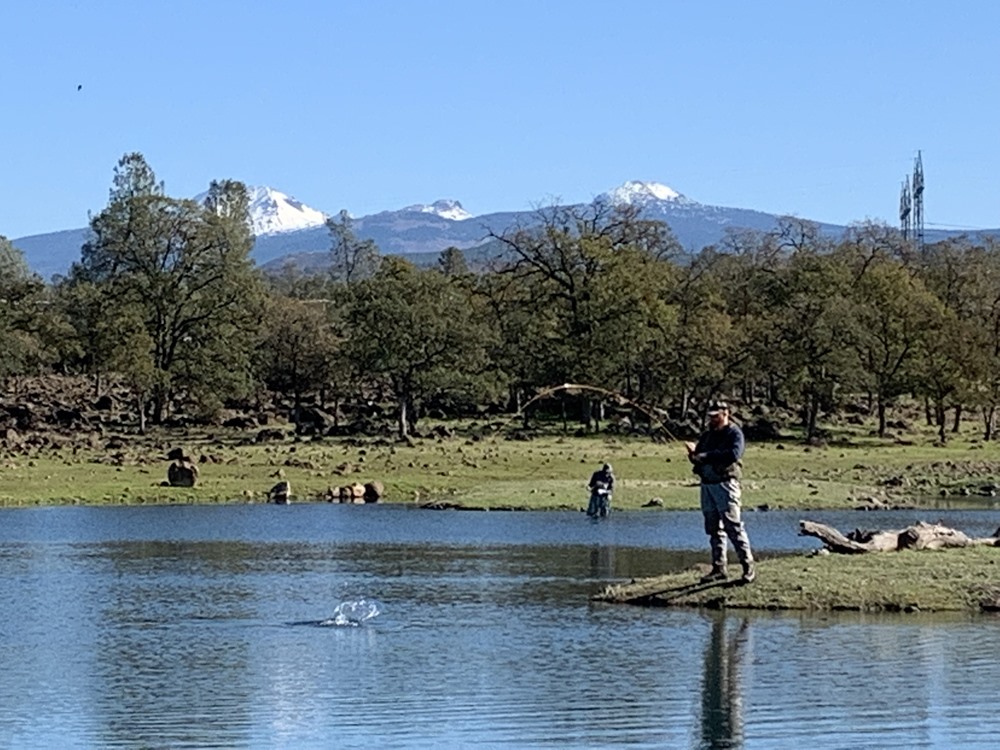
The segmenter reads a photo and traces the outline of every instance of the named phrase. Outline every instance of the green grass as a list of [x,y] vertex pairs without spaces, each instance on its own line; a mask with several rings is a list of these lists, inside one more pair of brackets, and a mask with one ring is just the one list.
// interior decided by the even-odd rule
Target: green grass
[[[528,509],[585,508],[589,475],[604,461],[612,462],[618,481],[613,506],[633,510],[658,497],[666,510],[697,508],[698,489],[680,442],[660,444],[642,438],[542,436],[529,441],[509,440],[498,434],[475,439],[471,434],[444,439],[418,439],[411,445],[376,439],[296,441],[259,445],[247,444],[246,435],[221,430],[214,435],[156,436],[141,440],[134,438],[121,450],[46,449],[0,455],[0,505],[252,502],[261,502],[280,475],[291,482],[294,501],[319,501],[330,488],[354,482],[381,481],[386,487],[388,503],[420,503],[443,500],[474,508],[507,507]],[[887,501],[933,504],[939,490],[1000,481],[1000,443],[977,443],[970,434],[941,448],[925,438],[908,445],[855,436],[848,447],[811,448],[794,442],[750,444],[745,458],[744,506],[796,509],[851,508],[870,495]],[[168,464],[164,454],[173,445],[183,446],[198,463],[200,478],[196,488],[162,487]],[[901,486],[886,486],[885,479],[902,477]]]
[[996,610],[1000,604],[1000,550],[991,546],[958,549],[909,551],[845,555],[788,556],[759,561],[757,581],[749,585],[694,586],[701,572],[687,571],[610,587],[601,597],[628,598],[641,593],[650,598],[640,603],[662,606],[681,606],[740,609],[894,611],[907,612]]
[[[447,439],[419,439],[407,444],[380,439],[330,439],[253,445],[249,435],[221,430],[214,434],[157,434],[143,439],[129,438],[122,449],[47,448],[0,453],[0,506],[265,502],[267,490],[280,478],[290,480],[294,502],[322,502],[330,488],[356,482],[381,481],[386,487],[386,502],[417,504],[444,501],[472,508],[583,509],[589,498],[585,483],[602,462],[612,462],[618,481],[613,505],[619,509],[638,509],[653,498],[661,498],[665,510],[698,508],[698,489],[680,442],[661,444],[642,438],[542,436],[526,442],[488,433],[482,438],[470,431]],[[744,506],[805,510],[854,507],[869,496],[896,503],[936,505],[938,493],[1000,481],[1000,443],[980,444],[970,431],[942,447],[930,437],[921,433],[906,444],[852,434],[848,444],[816,449],[795,442],[750,444],[745,459]],[[767,609],[907,611],[972,611],[1000,598],[993,582],[1000,581],[1000,549],[977,548],[848,556],[785,557],[762,560],[757,582],[747,587],[714,587],[658,602],[662,604]],[[196,488],[165,487],[168,449],[182,446],[200,468]],[[658,578],[654,583],[664,589],[691,584],[699,574],[688,572]],[[971,497],[969,503],[995,507],[996,499]]]

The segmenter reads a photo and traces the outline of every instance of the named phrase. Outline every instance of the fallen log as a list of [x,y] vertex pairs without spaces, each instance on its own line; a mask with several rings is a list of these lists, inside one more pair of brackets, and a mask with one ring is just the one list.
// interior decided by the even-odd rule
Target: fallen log
[[817,537],[829,551],[841,554],[855,554],[888,551],[953,548],[976,546],[1000,546],[1000,528],[992,537],[971,538],[962,532],[939,524],[918,523],[901,530],[883,530],[869,531],[858,529],[845,535],[833,527],[803,519],[800,523],[799,535]]

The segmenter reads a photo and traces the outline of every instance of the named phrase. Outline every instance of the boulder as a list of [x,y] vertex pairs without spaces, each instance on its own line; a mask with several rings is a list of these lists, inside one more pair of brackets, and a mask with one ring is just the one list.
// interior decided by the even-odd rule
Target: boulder
[[373,503],[378,502],[384,496],[385,492],[384,485],[378,481],[373,481],[364,484],[363,500],[367,503]]
[[342,486],[338,489],[339,503],[355,503],[360,504],[365,502],[365,486],[359,483],[354,483],[350,485]]
[[177,460],[170,464],[168,468],[168,482],[170,486],[185,487],[193,487],[197,483],[198,477],[198,468],[194,464],[184,460]]
[[266,428],[268,429],[263,429],[258,432],[255,439],[257,443],[272,441],[284,440],[285,434],[283,430],[275,428]]
[[23,442],[21,435],[12,427],[4,427],[0,429],[0,442],[3,442],[6,447],[11,448],[20,447]]
[[100,411],[109,411],[116,407],[112,396],[105,394],[100,397],[93,405],[93,409]]
[[289,504],[291,496],[291,487],[289,481],[284,480],[277,483],[269,490],[268,495],[269,500],[276,504]]

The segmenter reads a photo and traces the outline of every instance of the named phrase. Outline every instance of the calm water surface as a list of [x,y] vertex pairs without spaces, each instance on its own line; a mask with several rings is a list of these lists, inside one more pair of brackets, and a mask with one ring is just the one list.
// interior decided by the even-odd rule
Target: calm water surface
[[[668,747],[688,748],[904,748],[997,747],[993,717],[1000,680],[994,664],[1000,648],[1000,619],[981,616],[729,615],[590,604],[587,598],[609,580],[659,573],[705,560],[706,550],[698,513],[621,513],[595,524],[578,513],[431,512],[391,506],[207,506],[0,510],[0,748],[216,748]],[[990,534],[1000,523],[998,511],[941,511],[926,513],[809,513],[810,518],[844,528],[901,526],[920,518],[945,521],[971,534]],[[798,513],[748,514],[752,541],[764,555],[815,548],[817,541],[796,537]],[[358,627],[326,625],[341,601],[378,600],[382,613]]]

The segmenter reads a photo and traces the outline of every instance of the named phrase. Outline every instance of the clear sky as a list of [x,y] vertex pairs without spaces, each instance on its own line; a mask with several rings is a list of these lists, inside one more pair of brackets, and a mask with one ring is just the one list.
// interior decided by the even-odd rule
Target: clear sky
[[446,198],[458,199],[473,214],[587,200],[630,179],[661,182],[700,202],[766,211],[843,224],[868,218],[897,224],[900,185],[921,149],[926,179],[925,218],[929,227],[1000,228],[1000,2],[949,0],[620,0],[341,0],[198,0],[1,0],[0,5],[0,233],[10,238],[81,226],[106,204],[115,163],[125,152],[142,151],[171,196],[194,196],[218,177],[282,189],[316,209],[360,215]]

